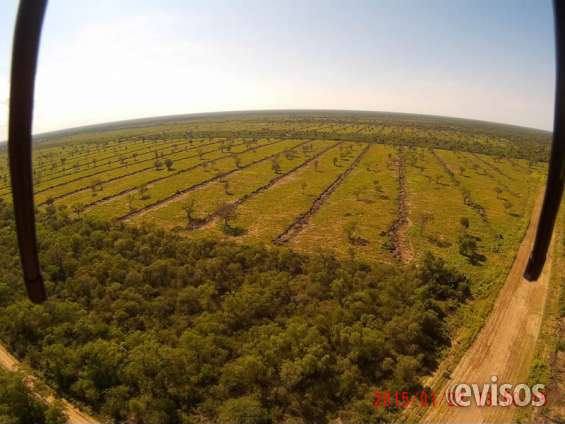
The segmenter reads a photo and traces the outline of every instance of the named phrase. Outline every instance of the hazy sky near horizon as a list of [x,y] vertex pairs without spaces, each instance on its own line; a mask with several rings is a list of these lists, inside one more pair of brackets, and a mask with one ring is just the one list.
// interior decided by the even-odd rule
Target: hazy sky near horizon
[[[442,115],[501,122],[545,129],[552,128],[555,69],[551,0],[197,0],[50,0],[44,26],[36,85],[34,133],[117,120],[184,113],[236,110],[297,108],[375,110]],[[2,0],[0,8],[0,140],[6,138],[7,128],[11,43],[17,0]]]

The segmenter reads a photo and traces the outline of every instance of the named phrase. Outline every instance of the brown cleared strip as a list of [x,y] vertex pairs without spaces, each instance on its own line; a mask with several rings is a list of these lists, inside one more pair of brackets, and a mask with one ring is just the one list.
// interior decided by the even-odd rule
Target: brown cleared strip
[[407,235],[407,231],[410,224],[408,217],[407,194],[406,174],[405,169],[406,168],[402,148],[399,148],[397,157],[395,161],[395,165],[397,173],[398,183],[397,217],[392,224],[389,230],[389,236],[394,246],[393,255],[396,258],[405,263],[410,262],[413,258],[413,254],[411,250]]
[[300,216],[281,234],[274,239],[272,243],[279,244],[283,244],[288,242],[298,234],[308,223],[311,218],[320,208],[331,195],[339,186],[358,164],[371,146],[368,144],[344,172],[339,175],[315,200],[309,210]]

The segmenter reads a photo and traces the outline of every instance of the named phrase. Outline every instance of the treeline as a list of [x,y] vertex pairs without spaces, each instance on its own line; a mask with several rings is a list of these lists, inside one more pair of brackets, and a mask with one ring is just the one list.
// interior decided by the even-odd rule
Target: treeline
[[[310,111],[257,112],[213,114],[196,116],[161,117],[73,129],[42,136],[36,147],[52,147],[70,141],[76,145],[81,145],[138,140],[163,140],[173,138],[277,138],[328,139],[345,141],[372,142],[429,148],[434,148],[463,151],[539,162],[548,161],[552,133],[546,131],[489,122],[446,117],[378,112]],[[354,126],[372,128],[371,132],[358,133],[354,128],[349,132],[341,132],[336,126]]]
[[408,390],[418,388],[419,378],[434,369],[441,350],[450,344],[445,318],[470,296],[468,279],[429,254],[419,267],[406,269],[383,265],[373,268],[359,261],[339,261],[328,253],[307,257],[282,248],[243,246],[209,240],[189,241],[171,233],[149,227],[133,227],[90,220],[74,220],[66,210],[50,207],[38,217],[41,258],[51,298],[41,307],[25,300],[20,273],[11,208],[0,202],[0,337],[9,349],[41,373],[43,378],[61,393],[118,422],[153,424],[218,422],[223,423],[323,423],[339,417],[345,422],[373,422],[392,419],[396,411],[373,408],[373,390]]
[[[549,159],[550,145],[550,135],[544,134],[499,133],[489,134],[476,131],[469,132],[461,128],[441,128],[442,134],[438,134],[439,128],[420,128],[412,126],[392,126],[396,133],[390,134],[346,132],[337,132],[331,128],[319,130],[274,129],[268,128],[263,129],[237,130],[232,129],[204,130],[191,131],[191,137],[200,138],[264,138],[287,139],[326,139],[334,141],[346,141],[374,143],[449,150],[483,154],[503,158],[522,159],[535,162],[545,162]],[[171,137],[183,137],[184,131],[172,131],[166,136]],[[402,133],[405,128],[415,131],[421,131],[418,135]],[[479,142],[472,137],[481,136],[487,137],[487,141]],[[380,124],[373,124],[377,129]],[[428,135],[429,130],[434,132]]]
[[5,424],[66,424],[67,420],[60,406],[56,403],[49,406],[30,392],[23,379],[22,375],[0,369],[0,423]]

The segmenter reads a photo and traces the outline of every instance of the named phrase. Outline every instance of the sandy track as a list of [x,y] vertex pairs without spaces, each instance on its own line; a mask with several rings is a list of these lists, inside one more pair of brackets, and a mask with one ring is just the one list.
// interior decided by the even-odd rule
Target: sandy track
[[[68,424],[101,424],[98,420],[81,411],[66,400],[61,398],[60,400],[68,419]],[[20,362],[14,357],[0,344],[0,367],[12,372],[14,372],[22,369]],[[50,394],[46,396],[38,393],[36,389],[37,381],[33,376],[27,374],[24,379],[26,385],[40,398],[49,404],[53,403],[57,399],[54,395]]]
[[[521,244],[513,265],[504,285],[499,294],[492,311],[478,336],[452,373],[449,381],[445,387],[458,383],[489,383],[491,376],[497,375],[499,384],[506,383],[514,384],[527,383],[529,368],[535,352],[536,344],[541,327],[543,312],[548,293],[552,256],[550,251],[546,265],[539,279],[535,282],[527,282],[522,276],[535,235],[542,198],[541,195],[537,200],[527,232]],[[516,407],[450,407],[443,401],[436,407],[431,409],[421,422],[427,423],[512,423]]]

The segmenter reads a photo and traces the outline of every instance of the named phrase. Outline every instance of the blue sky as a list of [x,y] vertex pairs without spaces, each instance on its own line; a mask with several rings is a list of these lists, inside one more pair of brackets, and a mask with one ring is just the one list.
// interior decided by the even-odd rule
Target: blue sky
[[[201,0],[51,0],[48,7],[41,48],[36,88],[35,132],[130,118],[208,111],[291,108],[378,110],[456,116],[551,129],[553,117],[554,47],[551,2],[547,0],[307,0]],[[0,139],[5,137],[9,86],[10,43],[17,4],[15,0],[0,1]]]

